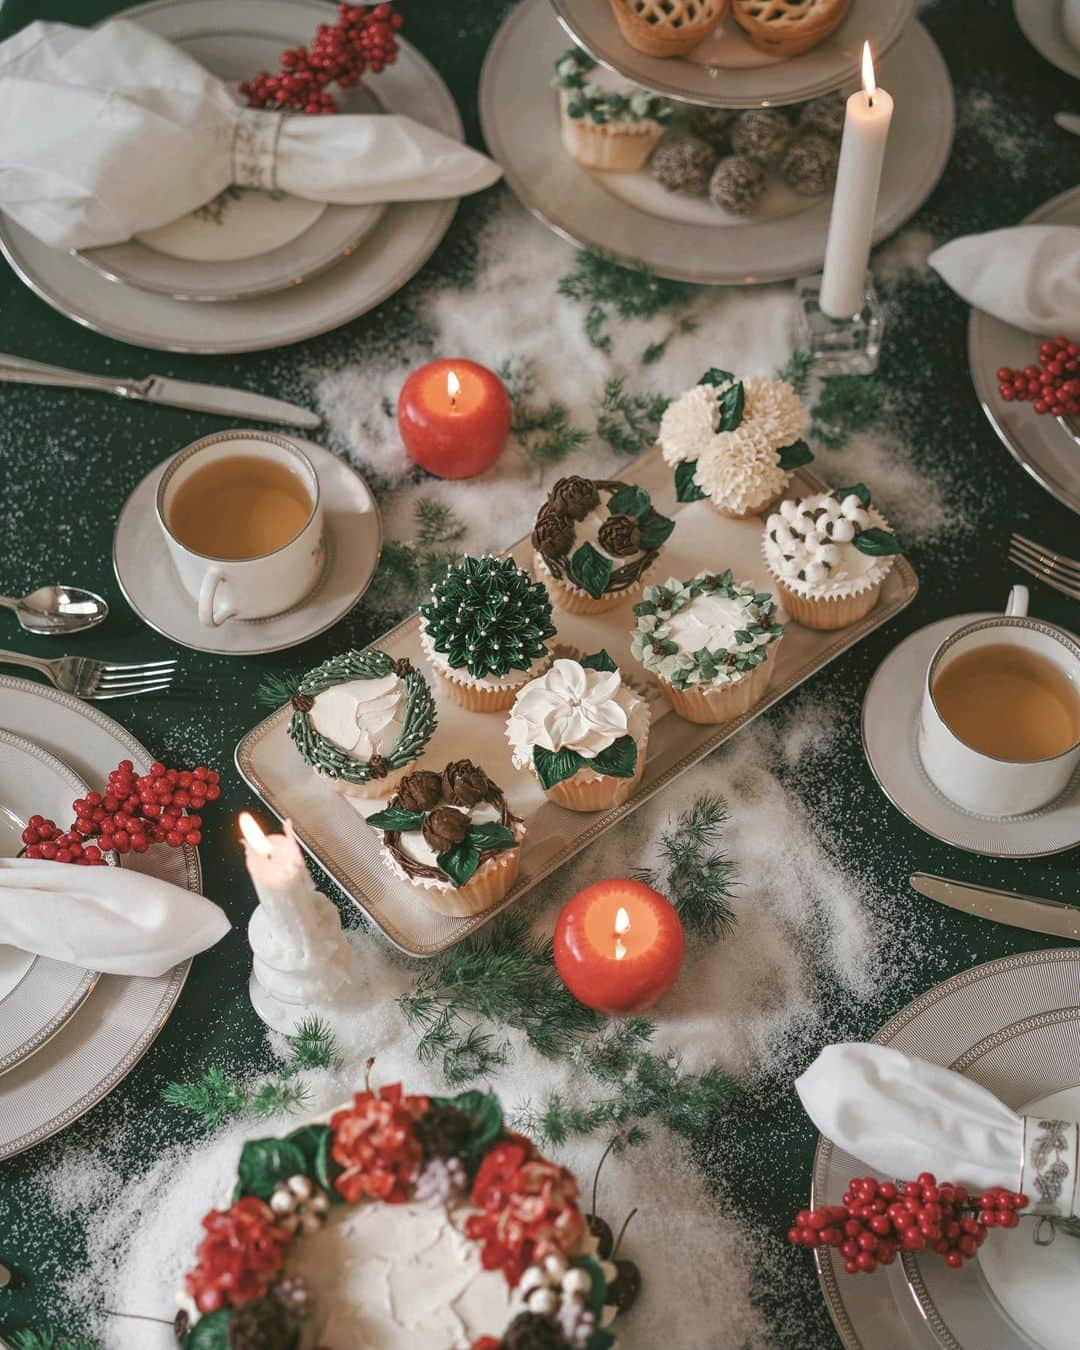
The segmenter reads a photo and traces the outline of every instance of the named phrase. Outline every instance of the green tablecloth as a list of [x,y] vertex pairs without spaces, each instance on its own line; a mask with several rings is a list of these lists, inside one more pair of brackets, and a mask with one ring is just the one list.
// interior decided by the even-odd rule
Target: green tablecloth
[[[206,684],[197,701],[125,704],[112,710],[155,753],[174,762],[212,762],[223,770],[222,808],[207,816],[202,854],[207,892],[227,907],[237,927],[225,942],[197,961],[180,1006],[148,1055],[109,1099],[60,1137],[0,1166],[0,1255],[30,1274],[28,1290],[0,1294],[0,1329],[52,1323],[75,1328],[80,1310],[57,1305],[52,1276],[80,1259],[81,1232],[71,1219],[42,1222],[40,1186],[61,1151],[100,1143],[113,1123],[157,1107],[163,1081],[191,1075],[214,1058],[258,1064],[267,1060],[264,1031],[247,1004],[246,981],[250,956],[243,931],[251,900],[234,834],[235,813],[251,799],[232,767],[232,747],[253,720],[253,692],[264,673],[282,666],[275,657],[232,660],[184,652],[183,667]],[[939,284],[897,281],[881,375],[892,415],[926,467],[947,463],[958,493],[979,505],[975,532],[947,531],[911,555],[923,585],[913,607],[817,677],[814,692],[835,691],[852,710],[878,662],[904,634],[940,616],[1000,605],[1016,575],[1004,557],[1008,532],[1015,528],[1076,554],[1077,518],[1041,491],[1008,456],[981,415],[969,382],[965,343],[967,310]],[[107,594],[113,616],[79,648],[123,661],[176,654],[170,643],[140,626],[120,596],[109,565],[113,523],[123,499],[149,468],[179,446],[222,425],[202,415],[136,407],[80,393],[0,386],[0,587],[12,595],[51,579],[85,583]],[[1045,62],[1022,38],[1007,0],[961,3],[921,5],[921,16],[945,54],[955,81],[958,110],[957,140],[943,180],[912,225],[940,238],[1011,224],[1076,180],[1078,142],[1053,128],[1052,113],[1076,106],[1077,84]],[[820,1040],[865,1037],[913,996],[952,973],[1015,950],[1053,944],[1047,939],[965,918],[909,894],[905,877],[918,868],[1057,897],[1075,899],[1075,855],[1028,863],[1001,863],[963,855],[924,836],[886,803],[863,761],[853,717],[829,795],[829,831],[873,882],[891,896],[910,929],[918,960],[898,951],[892,980],[855,1013],[824,972],[817,993],[829,1016]],[[416,289],[453,270],[469,245],[471,206],[465,205],[443,247],[413,283],[373,314],[301,346],[246,357],[200,358],[141,353],[72,324],[33,296],[6,267],[0,277],[0,350],[91,370],[137,373],[151,370],[272,392],[304,391],[304,371],[321,363],[357,361],[409,331]],[[795,1108],[787,1074],[734,1104],[708,1161],[718,1170],[721,1198],[750,1223],[781,1233],[807,1192],[814,1133]],[[403,0],[408,37],[437,65],[457,99],[471,141],[479,143],[476,103],[480,62],[506,6],[483,0]],[[808,1260],[792,1253],[782,1296],[763,1279],[758,1295],[775,1308],[777,1345],[836,1345]],[[0,37],[39,17],[90,24],[118,7],[103,0],[6,0],[0,15]],[[361,606],[329,633],[288,655],[288,664],[311,665],[349,644],[367,643],[385,620]],[[1052,620],[1077,627],[1076,605],[1038,586],[1034,608]],[[46,645],[6,624],[3,645],[44,653]],[[805,783],[807,810],[821,809],[814,782]]]

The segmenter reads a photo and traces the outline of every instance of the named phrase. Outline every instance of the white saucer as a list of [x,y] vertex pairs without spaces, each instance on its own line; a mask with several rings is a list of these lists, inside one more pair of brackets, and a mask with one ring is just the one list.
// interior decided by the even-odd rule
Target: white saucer
[[299,605],[281,615],[254,621],[232,620],[213,630],[199,624],[195,602],[181,585],[165,547],[155,513],[155,494],[164,465],[157,465],[135,488],[119,514],[113,542],[113,565],[121,589],[130,606],[148,626],[188,648],[225,655],[253,655],[282,650],[311,639],[339,621],[361,599],[374,574],[382,546],[382,529],[377,503],[362,477],[349,465],[318,445],[293,437],[310,458],[318,476],[326,511],[327,557],[322,578],[314,591]]
[[917,752],[917,723],[925,672],[934,649],[957,628],[989,614],[975,613],[949,617],[922,628],[899,644],[879,666],[865,694],[862,716],[862,741],[868,764],[886,796],[907,819],[937,840],[974,853],[1001,858],[1032,858],[1063,852],[1080,844],[1080,774],[1064,795],[1037,813],[1005,819],[982,817],[967,813],[947,800],[926,777]]
[[1059,69],[1080,79],[1080,52],[1076,51],[1066,38],[1062,20],[1062,0],[1014,0],[1013,6],[1016,19],[1027,40],[1044,58]]

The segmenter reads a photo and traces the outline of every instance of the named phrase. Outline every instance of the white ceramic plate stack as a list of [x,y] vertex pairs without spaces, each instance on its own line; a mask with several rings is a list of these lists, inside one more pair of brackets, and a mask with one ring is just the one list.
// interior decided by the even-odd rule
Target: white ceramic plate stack
[[[53,307],[90,328],[143,347],[204,354],[246,351],[286,345],[328,331],[367,311],[405,284],[428,258],[447,230],[458,200],[352,207],[328,205],[261,191],[230,189],[202,209],[123,244],[73,254],[49,248],[9,219],[0,217],[0,247],[20,278]],[[320,0],[152,0],[123,14],[175,44],[233,86],[263,70],[276,70],[283,49],[308,44],[318,24],[336,19],[336,6]],[[404,40],[397,61],[357,90],[334,92],[346,111],[403,113],[459,140],[464,134],[453,98],[432,66]]]
[[509,15],[490,48],[481,78],[480,108],[485,140],[512,188],[531,212],[572,242],[602,248],[627,261],[643,261],[662,276],[704,284],[746,284],[787,279],[819,270],[823,257],[832,194],[814,198],[797,195],[773,175],[758,211],[748,218],[728,214],[706,198],[688,198],[661,188],[646,169],[636,173],[593,173],[573,161],[562,148],[557,97],[551,86],[554,62],[573,41],[599,62],[601,80],[609,73],[685,104],[733,109],[794,105],[836,90],[846,94],[855,88],[863,40],[870,40],[880,84],[893,95],[895,107],[874,228],[875,242],[893,232],[917,210],[939,179],[951,147],[954,124],[952,87],[945,64],[927,31],[912,19],[914,0],[853,0],[842,23],[824,42],[803,55],[782,61],[753,49],[730,19],[687,58],[660,59],[641,55],[623,40],[608,0],[524,0]]

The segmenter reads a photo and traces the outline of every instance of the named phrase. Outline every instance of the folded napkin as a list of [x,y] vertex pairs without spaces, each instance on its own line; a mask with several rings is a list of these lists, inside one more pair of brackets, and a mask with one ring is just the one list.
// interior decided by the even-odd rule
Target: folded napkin
[[895,1049],[871,1044],[852,1043],[828,1046],[795,1084],[804,1108],[824,1136],[869,1167],[894,1179],[915,1179],[923,1170],[978,1192],[995,1185],[1027,1194],[1038,1212],[1068,1216],[1080,1212],[1077,1178],[1078,1124],[1020,1116],[983,1087],[953,1071],[905,1055]]
[[156,976],[218,942],[231,927],[219,906],[203,897],[146,874],[113,867],[86,867],[28,859],[0,859],[0,943],[95,971],[125,975]]
[[408,117],[392,115],[289,115],[241,107],[225,84],[167,41],[130,22],[121,19],[92,30],[37,21],[0,45],[0,207],[44,243],[69,250],[122,242],[138,232],[161,226],[208,202],[231,184],[270,189],[325,202],[352,205],[445,198],[473,192],[495,183],[502,171],[488,158]]
[[1080,336],[1080,226],[1025,225],[957,238],[930,254],[928,261],[951,288],[972,305],[1014,326],[1043,336]]

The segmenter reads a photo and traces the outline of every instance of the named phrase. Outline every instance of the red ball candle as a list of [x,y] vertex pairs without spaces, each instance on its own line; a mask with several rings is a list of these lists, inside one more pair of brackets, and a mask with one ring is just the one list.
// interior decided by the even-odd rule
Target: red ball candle
[[435,361],[410,374],[402,388],[396,409],[400,435],[410,458],[438,477],[453,479],[471,477],[484,471],[496,460],[508,437],[512,413],[509,395],[501,380],[489,369],[471,360],[456,358]]
[[559,917],[554,934],[554,958],[557,969],[572,994],[585,1005],[607,1013],[626,1013],[644,1010],[657,1002],[672,985],[681,967],[685,946],[684,930],[675,908],[658,892],[639,881],[621,878],[601,880],[583,889],[568,902]]

